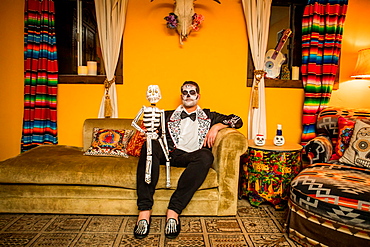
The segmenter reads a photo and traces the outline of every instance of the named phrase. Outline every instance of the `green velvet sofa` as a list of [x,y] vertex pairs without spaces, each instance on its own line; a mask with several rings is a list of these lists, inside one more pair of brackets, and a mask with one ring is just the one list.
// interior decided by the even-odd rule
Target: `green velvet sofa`
[[[132,129],[131,124],[132,119],[87,119],[84,123],[83,130],[84,148],[78,147],[58,145],[48,145],[40,146],[12,158],[0,162],[0,213],[43,213],[66,214],[138,215],[136,203],[136,169],[138,158],[132,156],[128,158],[87,156],[82,153],[90,146],[92,139],[92,131],[94,127],[118,129]],[[213,150],[215,158],[213,166],[201,188],[197,191],[187,208],[183,211],[183,215],[202,215],[227,216],[236,214],[240,155],[247,150],[247,141],[245,136],[235,129],[228,128],[220,131],[217,137]],[[165,166],[161,166],[161,174],[155,195],[155,203],[153,209],[153,215],[165,215],[169,199],[184,168],[171,167],[171,189],[165,189]]]

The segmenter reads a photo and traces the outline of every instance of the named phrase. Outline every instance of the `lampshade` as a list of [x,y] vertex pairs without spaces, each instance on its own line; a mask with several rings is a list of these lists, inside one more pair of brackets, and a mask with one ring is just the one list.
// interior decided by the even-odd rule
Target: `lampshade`
[[350,77],[359,78],[370,78],[370,48],[365,49],[359,50],[358,54],[358,58],[356,66],[353,75]]

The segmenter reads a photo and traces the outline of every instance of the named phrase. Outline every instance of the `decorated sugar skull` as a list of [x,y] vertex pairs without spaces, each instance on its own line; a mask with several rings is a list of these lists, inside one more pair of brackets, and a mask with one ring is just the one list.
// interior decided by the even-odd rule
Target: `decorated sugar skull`
[[266,139],[265,141],[265,136],[262,134],[257,134],[254,139],[254,141],[255,145],[260,146],[261,146],[265,145]]
[[186,107],[191,107],[197,105],[199,98],[200,95],[196,86],[191,84],[185,84],[181,89],[182,96],[181,94],[183,105]]
[[359,166],[364,167],[370,168],[370,128],[366,127],[363,127],[357,132],[356,139],[352,146],[355,150],[355,154],[354,163]]
[[280,146],[284,145],[285,141],[284,137],[280,135],[277,135],[275,136],[273,141],[274,145],[279,146]]
[[146,97],[148,101],[152,104],[156,104],[161,98],[161,93],[158,85],[149,85],[146,93]]

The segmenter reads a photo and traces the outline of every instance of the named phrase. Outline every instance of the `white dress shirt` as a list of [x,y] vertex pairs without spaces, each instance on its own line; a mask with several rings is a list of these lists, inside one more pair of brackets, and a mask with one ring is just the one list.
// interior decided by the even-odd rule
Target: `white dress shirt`
[[198,138],[199,140],[198,133],[198,126],[199,128],[198,120],[193,121],[188,117],[186,118],[181,120],[180,133],[179,138],[179,142],[177,146],[177,148],[187,152],[191,152],[195,151],[199,149]]

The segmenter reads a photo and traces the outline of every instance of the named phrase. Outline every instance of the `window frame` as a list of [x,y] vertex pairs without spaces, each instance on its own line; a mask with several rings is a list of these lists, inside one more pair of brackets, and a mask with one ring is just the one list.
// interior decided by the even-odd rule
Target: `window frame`
[[[296,0],[288,1],[272,0],[272,6],[285,6],[289,7],[290,17],[290,27],[293,31],[293,35],[288,39],[291,39],[292,46],[298,43],[298,46],[293,47],[289,52],[290,60],[297,60],[294,62],[294,66],[301,66],[301,62],[298,55],[293,53],[298,49],[294,47],[301,46],[301,41],[297,40],[301,37],[301,28],[296,26],[302,22],[297,23],[296,18],[297,6],[303,6],[303,3],[298,3],[300,2]],[[270,88],[303,88],[302,80],[288,80],[264,78],[265,87]],[[252,87],[253,83],[253,75],[254,67],[249,44],[248,47],[248,55],[247,76],[247,80],[246,87]],[[289,69],[293,66],[293,62],[290,62]],[[293,56],[297,56],[294,59]],[[300,49],[297,50],[300,51]]]
[[[65,49],[72,49],[74,43],[76,44],[75,47],[77,46],[77,54],[72,54],[74,50],[71,50],[72,57],[75,56],[76,62],[76,67],[82,65],[82,30],[82,18],[83,20],[82,11],[82,2],[85,1],[94,2],[94,0],[76,0],[76,12],[75,17],[70,14],[69,18],[77,18],[74,25],[72,25],[72,28],[76,28],[77,32],[77,40],[71,39],[68,41],[64,40],[63,42],[67,42],[65,47],[68,47]],[[105,78],[106,80],[106,75],[80,75],[72,73],[64,74],[58,73],[58,84],[104,84]],[[116,84],[123,84],[123,52],[122,43],[121,41],[120,55],[118,59],[117,65],[115,73],[116,79]],[[58,53],[58,57],[61,56],[62,51],[61,53]],[[56,32],[57,40],[58,44],[58,35]],[[103,63],[102,59],[100,63]]]

